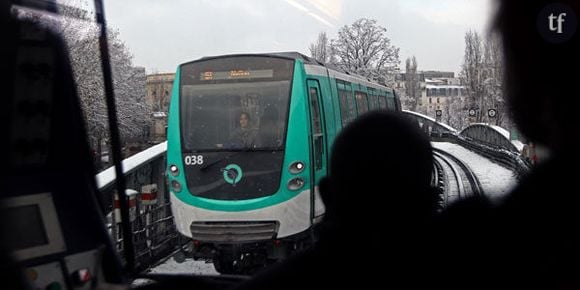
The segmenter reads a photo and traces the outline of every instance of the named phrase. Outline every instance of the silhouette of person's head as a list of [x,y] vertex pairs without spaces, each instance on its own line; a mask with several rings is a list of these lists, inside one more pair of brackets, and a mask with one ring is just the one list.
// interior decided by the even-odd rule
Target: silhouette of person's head
[[380,224],[388,228],[395,226],[405,227],[410,223],[421,223],[429,219],[436,209],[435,194],[431,186],[431,177],[433,166],[432,149],[427,136],[405,116],[397,112],[375,111],[361,116],[347,126],[337,137],[334,143],[331,157],[329,174],[321,181],[320,192],[326,207],[325,223],[334,224],[340,228],[354,226],[358,228],[366,226],[373,227]]
[[7,22],[10,17],[11,17],[10,12],[10,6],[9,1],[1,1],[0,6],[0,16],[1,22]]
[[[547,146],[555,151],[573,146],[569,133],[575,131],[578,106],[577,89],[577,76],[576,72],[580,66],[578,54],[580,50],[578,46],[578,30],[570,40],[559,43],[554,43],[549,40],[550,25],[554,26],[558,23],[550,23],[549,12],[544,15],[553,1],[538,0],[526,1],[499,1],[499,8],[495,25],[501,33],[503,42],[506,71],[505,83],[507,96],[513,118],[524,135],[534,141]],[[577,15],[580,10],[580,1],[574,0],[558,1],[558,5],[564,4],[576,11]],[[562,24],[570,25],[574,16],[568,13]]]

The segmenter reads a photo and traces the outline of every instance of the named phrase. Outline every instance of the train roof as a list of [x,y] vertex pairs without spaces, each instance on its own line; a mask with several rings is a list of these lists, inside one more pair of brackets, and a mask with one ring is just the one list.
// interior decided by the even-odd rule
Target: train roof
[[197,61],[209,59],[225,57],[246,56],[263,56],[280,57],[294,60],[299,59],[308,64],[312,64],[325,65],[325,64],[303,54],[295,51],[288,52],[283,52],[261,53],[253,53],[231,54],[211,56],[205,56],[195,61]]
[[290,52],[281,52],[262,54],[263,55],[278,57],[282,57],[292,59],[299,59],[303,61],[305,65],[315,65],[324,67],[330,70],[330,74],[336,77],[337,76],[344,78],[347,80],[366,83],[376,88],[383,89],[387,87],[378,83],[377,82],[356,74],[351,73],[331,64],[321,62],[313,58],[307,56],[301,53],[292,51]]
[[299,60],[303,61],[305,65],[318,66],[323,67],[329,70],[333,76],[342,76],[342,78],[347,79],[351,81],[362,82],[373,87],[383,89],[389,87],[382,85],[377,82],[356,74],[351,73],[331,64],[321,62],[311,57],[305,55],[299,52],[293,51],[289,51],[287,52],[257,53],[228,54],[223,55],[209,56],[205,56],[197,60],[185,63],[185,64],[199,61],[217,58],[226,57],[249,56],[265,56],[283,58],[295,60]]

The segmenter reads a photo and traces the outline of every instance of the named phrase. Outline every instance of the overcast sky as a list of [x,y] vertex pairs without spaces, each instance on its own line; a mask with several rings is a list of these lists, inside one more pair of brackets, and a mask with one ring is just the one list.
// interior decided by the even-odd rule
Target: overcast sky
[[419,65],[419,70],[439,70],[459,72],[463,56],[465,31],[472,29],[485,34],[492,11],[492,0],[440,0],[432,1],[410,0],[169,0],[113,0],[104,2],[109,26],[118,30],[134,56],[134,65],[146,67],[148,73],[157,72],[174,72],[178,64],[205,56],[236,53],[296,51],[309,55],[308,45],[315,41],[319,32],[325,31],[330,38],[335,38],[339,29],[363,17],[376,19],[379,25],[385,27],[392,44],[400,48],[400,57],[402,70],[406,58],[415,55]]

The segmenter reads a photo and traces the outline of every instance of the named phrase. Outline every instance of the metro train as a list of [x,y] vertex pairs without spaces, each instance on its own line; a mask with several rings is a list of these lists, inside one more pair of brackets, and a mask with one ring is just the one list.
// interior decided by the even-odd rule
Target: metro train
[[342,127],[359,115],[371,110],[401,110],[400,102],[394,90],[362,77],[339,71],[296,52],[229,55],[207,57],[180,65],[177,70],[170,103],[168,125],[167,172],[172,208],[177,229],[183,235],[192,239],[192,253],[195,258],[213,260],[216,270],[222,273],[247,273],[251,269],[282,258],[309,245],[316,237],[315,230],[325,211],[318,193],[318,182],[327,173],[329,152],[333,140]]

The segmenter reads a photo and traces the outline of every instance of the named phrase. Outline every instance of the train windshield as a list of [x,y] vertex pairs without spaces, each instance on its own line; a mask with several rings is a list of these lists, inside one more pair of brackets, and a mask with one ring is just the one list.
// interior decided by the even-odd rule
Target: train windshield
[[241,57],[220,58],[186,64],[181,67],[180,114],[183,150],[191,152],[208,151],[269,150],[283,150],[287,115],[294,61],[286,59],[267,57]]

